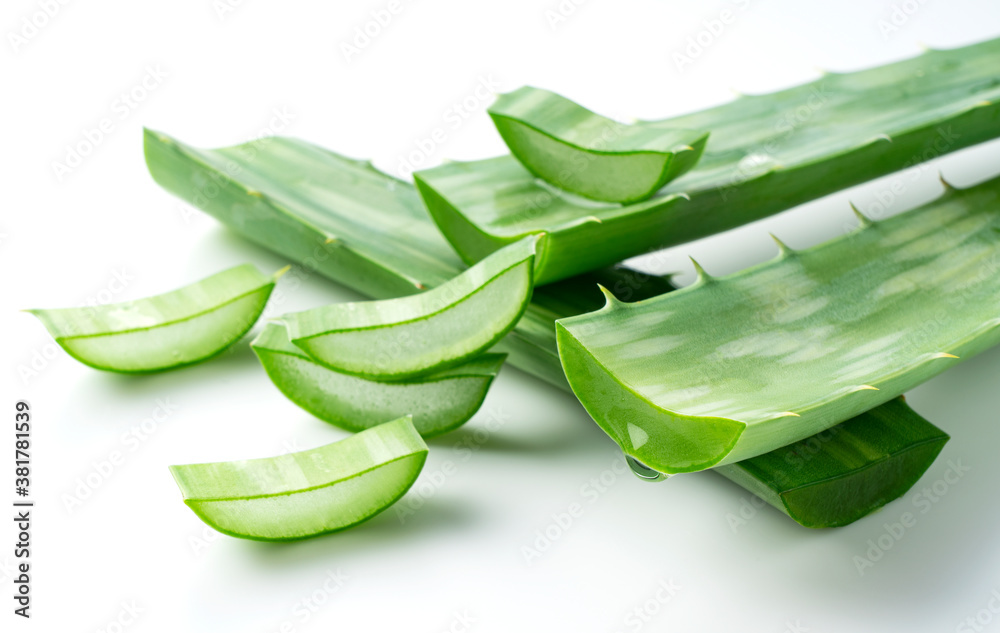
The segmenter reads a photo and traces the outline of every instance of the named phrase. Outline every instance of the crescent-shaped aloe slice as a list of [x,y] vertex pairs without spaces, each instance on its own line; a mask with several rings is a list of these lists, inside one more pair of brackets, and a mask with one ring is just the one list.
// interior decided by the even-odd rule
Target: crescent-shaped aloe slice
[[373,427],[342,440],[314,449],[267,458],[238,461],[171,466],[170,470],[182,493],[186,504],[207,524],[222,533],[237,537],[265,541],[295,540],[346,529],[373,517],[402,497],[415,481],[425,463],[427,448],[408,416]]
[[350,431],[361,431],[389,419],[411,414],[414,426],[423,437],[439,435],[463,425],[480,407],[491,383],[506,358],[505,354],[483,354],[463,364],[412,381],[380,382],[335,371],[321,364],[290,342],[285,328],[277,323],[268,323],[262,332],[251,344],[270,378],[286,397],[320,419]]
[[[410,294],[445,282],[462,271],[461,262],[435,227],[413,187],[376,170],[368,163],[352,160],[298,140],[279,137],[217,150],[197,150],[157,132],[145,131],[146,158],[151,174],[164,188],[209,213],[246,238],[369,297],[385,298]],[[599,309],[605,300],[594,284],[601,283],[625,301],[639,301],[673,289],[667,280],[622,267],[605,269],[535,289],[531,303],[514,329],[493,349],[507,351],[511,364],[564,390],[569,390],[557,353],[554,319]],[[870,455],[873,466],[886,454],[893,454],[884,479],[859,479],[853,476],[857,464],[850,460],[841,467],[815,471],[815,482],[831,482],[829,506],[834,526],[866,512],[868,498],[890,500],[894,489],[909,489],[920,477],[928,465],[900,458],[906,451],[893,452],[884,447],[908,442],[904,420],[892,423],[886,432],[855,446],[839,434],[822,443],[822,451],[830,455]],[[760,468],[778,481],[783,467],[764,462]],[[727,474],[754,464],[761,456],[725,467]],[[860,481],[869,487],[859,492],[855,484]]]
[[529,171],[553,185],[591,199],[627,203],[648,198],[670,181],[689,170],[700,158],[708,136],[705,131],[682,129],[659,122],[642,121],[627,125],[605,118],[555,93],[532,87],[523,87],[510,93],[500,95],[488,112],[510,150]]
[[559,350],[570,386],[595,420],[631,457],[662,473],[694,471],[753,457],[809,436],[881,404],[1000,341],[1000,276],[994,274],[1000,253],[1000,177],[961,191],[949,187],[939,200],[876,224],[865,221],[858,231],[801,252],[783,248],[776,259],[718,280],[703,274],[693,286],[638,303],[621,303],[611,296],[600,311],[556,321]]
[[499,251],[445,283],[422,293],[394,299],[334,304],[282,316],[291,341],[314,358],[339,371],[379,380],[400,380],[424,375],[460,364],[492,346],[511,330],[523,314],[531,297],[536,237],[530,236]]
[[81,362],[97,369],[125,373],[147,373],[176,368],[203,361],[219,353],[241,338],[258,319],[282,270],[274,276],[266,276],[249,263],[224,271],[172,292],[132,301],[91,307],[40,310],[31,310],[65,351]]
[[901,398],[897,398],[816,435],[751,459],[715,469],[806,527],[835,527],[848,524],[872,512],[905,493],[934,460],[950,437],[910,409]]
[[541,182],[512,156],[469,162],[454,162],[416,173],[414,177],[436,223],[464,260],[471,263],[528,234],[543,234],[535,283],[540,285],[613,263],[646,252],[717,233],[938,156],[1000,136],[1000,39],[952,50],[931,51],[912,59],[856,73],[828,74],[811,83],[770,94],[741,97],[724,105],[662,121],[668,127],[710,130],[711,138],[698,165],[647,200],[625,206],[584,200]]

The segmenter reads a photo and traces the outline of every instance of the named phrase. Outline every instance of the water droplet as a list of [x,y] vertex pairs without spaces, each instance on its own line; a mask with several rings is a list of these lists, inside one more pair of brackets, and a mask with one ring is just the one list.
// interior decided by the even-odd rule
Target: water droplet
[[645,481],[656,482],[667,479],[670,476],[655,470],[647,466],[641,462],[630,456],[626,455],[626,462],[634,474],[639,478]]

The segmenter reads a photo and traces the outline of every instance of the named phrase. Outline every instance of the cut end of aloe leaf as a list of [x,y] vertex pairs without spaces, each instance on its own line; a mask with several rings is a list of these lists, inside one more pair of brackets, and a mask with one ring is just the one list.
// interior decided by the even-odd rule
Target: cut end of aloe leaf
[[914,485],[933,462],[949,439],[948,435],[913,411],[900,397],[811,437],[748,460],[717,468],[718,472],[754,493],[804,526],[812,528],[837,527],[849,524],[873,512],[902,495]]
[[39,319],[61,347],[74,358],[94,368],[121,373],[149,373],[176,368],[203,361],[218,354],[245,335],[260,316],[275,285],[275,278],[263,275],[254,265],[244,264],[227,270],[172,292],[132,301],[89,307],[29,311]]
[[346,529],[373,517],[394,503],[411,487],[422,469],[428,449],[408,417],[379,425],[335,443],[305,451],[267,458],[238,461],[172,466],[170,470],[183,494],[185,503],[208,525],[225,534],[254,540],[273,541],[295,540]]
[[561,322],[556,322],[559,354],[572,389],[590,415],[621,448],[625,454],[652,470],[666,475],[701,470],[715,466],[732,451],[745,427],[744,423],[719,417],[693,417],[674,414],[651,403],[612,376]]
[[376,380],[404,380],[421,376],[463,363],[493,345],[512,329],[524,312],[531,297],[536,237],[530,236],[500,250],[446,283],[420,294],[391,300],[337,304],[287,315],[283,319],[292,342],[314,358],[335,370]]
[[289,341],[286,329],[278,323],[269,323],[251,345],[268,375],[281,392],[293,402],[318,418],[346,430],[358,432],[390,419],[410,414],[415,428],[425,438],[442,434],[461,426],[479,410],[492,382],[506,358],[506,354],[483,354],[462,364],[410,381],[379,382],[339,372],[322,365]]
[[650,197],[666,184],[695,165],[703,152],[708,136],[706,131],[682,129],[656,122],[640,122],[628,125],[605,118],[555,93],[532,87],[523,87],[513,92],[502,94],[488,110],[499,132],[512,153],[529,171],[552,185],[591,199],[620,203],[636,202]]

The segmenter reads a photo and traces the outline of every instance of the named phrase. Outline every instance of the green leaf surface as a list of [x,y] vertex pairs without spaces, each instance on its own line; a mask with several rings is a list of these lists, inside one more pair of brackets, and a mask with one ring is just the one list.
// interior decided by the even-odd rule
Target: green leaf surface
[[469,360],[494,344],[510,331],[523,314],[531,295],[536,237],[530,236],[497,252],[443,284],[418,294],[393,299],[333,304],[282,316],[291,341],[315,359],[336,370],[376,380],[401,380],[427,375]]
[[638,303],[621,303],[612,297],[600,311],[557,321],[559,350],[569,383],[591,415],[628,455],[663,473],[689,472],[754,457],[816,433],[877,406],[1000,341],[1000,178],[961,191],[949,187],[939,200],[876,224],[865,223],[853,233],[803,251],[782,250],[776,259],[723,278],[702,277],[692,286]]
[[276,277],[265,276],[252,265],[245,263],[174,291],[138,300],[89,307],[27,310],[40,320],[59,345],[77,360],[94,368],[123,373],[147,373],[176,368],[199,362],[216,355],[241,338],[259,318],[274,287]]
[[950,437],[917,414],[899,397],[816,435],[745,461],[721,467],[716,470],[807,527],[834,527],[848,524],[872,512],[905,493],[934,460]]
[[627,205],[594,202],[541,183],[511,155],[474,162],[453,162],[415,174],[415,180],[436,223],[464,260],[471,264],[508,243],[530,234],[543,234],[535,283],[539,285],[603,266],[652,250],[686,242],[748,223],[833,192],[996,137],[1000,136],[1000,39],[956,49],[927,52],[915,58],[855,73],[827,74],[813,82],[771,94],[745,96],[717,107],[661,121],[669,127],[710,130],[711,138],[698,165],[646,201]]
[[648,198],[670,181],[689,170],[699,160],[709,133],[699,130],[679,129],[671,125],[658,122],[642,121],[626,125],[596,114],[557,94],[533,87],[523,87],[510,93],[500,95],[488,111],[502,137],[513,154],[529,171],[552,185],[591,199],[624,203]]
[[251,345],[272,381],[286,397],[318,418],[344,429],[356,432],[404,415],[412,415],[413,425],[423,437],[431,437],[455,429],[470,419],[480,407],[492,382],[506,358],[505,354],[483,354],[465,363],[416,380],[397,382],[379,382],[335,371],[318,362],[289,341],[286,328],[277,323],[268,323]]
[[[244,237],[301,264],[305,274],[316,272],[370,297],[383,298],[410,294],[445,282],[463,270],[461,262],[433,224],[413,187],[374,170],[368,163],[347,159],[297,140],[275,137],[221,150],[195,150],[164,135],[147,130],[145,141],[146,160],[154,179],[171,192],[213,216]],[[535,289],[532,300],[517,326],[492,350],[508,352],[511,364],[564,390],[570,390],[558,358],[554,321],[559,318],[599,309],[606,300],[595,285],[600,282],[624,301],[640,301],[674,289],[666,279],[621,267],[595,271]],[[893,459],[883,479],[867,480],[870,495],[837,494],[838,518],[860,516],[858,502],[868,498],[893,499],[886,491],[910,488],[925,470],[923,465]],[[855,450],[837,435],[821,449],[834,454]],[[886,442],[908,437],[901,421],[880,438]],[[871,454],[873,465],[885,451],[879,443],[857,449],[862,455]],[[754,458],[725,467],[728,473],[755,464]],[[853,464],[839,472],[846,481],[855,481]],[[817,475],[831,481],[836,495],[838,479],[823,471]],[[375,218],[369,230],[361,230],[360,218]],[[396,255],[416,250],[421,254],[409,261]],[[385,200],[383,194],[391,189],[394,199]],[[761,470],[774,468],[766,463]]]
[[206,523],[220,532],[236,537],[267,541],[296,540],[345,529],[369,519],[393,504],[413,485],[426,460],[427,448],[408,416],[373,427],[340,441],[314,449],[272,457],[239,461],[170,466],[170,470],[182,492],[186,504]]

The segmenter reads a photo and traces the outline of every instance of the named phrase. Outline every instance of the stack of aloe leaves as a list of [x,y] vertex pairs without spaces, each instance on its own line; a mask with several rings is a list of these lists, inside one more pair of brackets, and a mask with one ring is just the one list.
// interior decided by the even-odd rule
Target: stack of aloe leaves
[[[880,223],[860,218],[857,231],[801,252],[780,245],[777,259],[720,279],[699,272],[698,282],[679,291],[666,279],[616,264],[626,258],[729,229],[931,158],[1000,136],[1000,39],[953,50],[931,50],[915,58],[851,74],[828,74],[809,84],[658,122],[616,123],[544,90],[525,88],[500,97],[489,112],[514,156],[446,165],[415,174],[415,186],[353,160],[296,139],[276,137],[216,150],[195,149],[156,131],[145,132],[145,153],[150,172],[161,186],[223,222],[248,239],[378,301],[325,307],[268,324],[253,346],[282,392],[318,417],[366,435],[391,424],[407,430],[391,449],[370,450],[352,472],[367,473],[401,464],[372,504],[383,509],[409,487],[423,462],[422,443],[408,440],[412,421],[373,425],[388,414],[351,410],[396,397],[365,391],[406,387],[401,406],[426,420],[425,435],[448,431],[472,416],[502,360],[577,395],[591,416],[621,448],[638,476],[651,479],[712,468],[810,528],[848,525],[906,492],[931,464],[949,437],[905,405],[902,393],[1000,340],[1000,285],[994,274],[1000,254],[1000,179],[959,191],[949,187],[938,200]],[[337,475],[327,472],[288,483],[289,465],[203,466],[212,472],[175,473],[191,507],[312,494]],[[529,297],[496,283],[506,269],[496,260],[530,262]],[[402,335],[385,355],[371,350],[366,330],[390,325]],[[364,508],[331,526],[319,518],[285,539],[338,529],[371,514]],[[437,401],[472,393],[447,424],[435,426]],[[480,320],[486,335],[468,346],[446,332]],[[438,300],[406,303],[452,285],[464,276],[472,282]],[[336,330],[348,334],[337,342],[319,340]],[[230,508],[226,516],[246,516],[247,508]],[[331,404],[332,394],[357,394]],[[512,253],[531,245],[527,259]],[[324,376],[336,367],[339,383]]]

